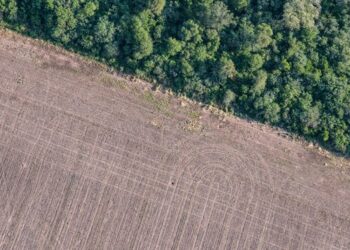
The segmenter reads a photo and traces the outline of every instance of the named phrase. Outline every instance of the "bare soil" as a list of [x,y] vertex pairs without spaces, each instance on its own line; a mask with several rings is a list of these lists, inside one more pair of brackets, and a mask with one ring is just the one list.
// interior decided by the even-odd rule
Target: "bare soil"
[[149,83],[111,73],[103,66],[41,42],[32,40],[0,29],[0,249],[236,249],[350,249],[350,178],[349,161],[332,155],[305,142],[293,140],[282,131],[222,114],[214,109],[204,107],[160,90],[152,91]]

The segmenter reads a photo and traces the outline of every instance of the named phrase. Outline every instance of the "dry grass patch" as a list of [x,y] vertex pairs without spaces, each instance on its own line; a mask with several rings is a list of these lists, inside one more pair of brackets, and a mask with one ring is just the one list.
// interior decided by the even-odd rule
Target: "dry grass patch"
[[102,73],[99,78],[103,85],[107,87],[114,87],[125,90],[128,89],[128,84],[124,81],[117,79],[111,75],[107,73]]
[[202,124],[200,120],[201,116],[199,111],[189,110],[187,113],[187,115],[188,119],[186,120],[184,125],[183,128],[185,131],[194,132],[201,132],[204,130],[204,126]]
[[150,92],[151,91],[146,91],[146,92],[142,94],[142,99],[146,101],[149,104],[155,109],[165,115],[170,117],[171,115],[172,117],[172,113],[170,109],[170,105],[169,100],[163,97],[155,96],[154,93]]

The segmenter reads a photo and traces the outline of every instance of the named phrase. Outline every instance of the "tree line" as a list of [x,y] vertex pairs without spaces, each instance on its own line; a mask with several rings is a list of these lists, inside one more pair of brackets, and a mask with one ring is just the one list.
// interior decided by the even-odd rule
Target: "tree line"
[[224,108],[281,127],[317,141],[339,152],[350,153],[350,0],[172,0],[0,0],[0,19],[20,31],[29,35],[46,39],[63,46],[97,58],[120,70],[153,80],[177,92],[206,103],[219,105]]

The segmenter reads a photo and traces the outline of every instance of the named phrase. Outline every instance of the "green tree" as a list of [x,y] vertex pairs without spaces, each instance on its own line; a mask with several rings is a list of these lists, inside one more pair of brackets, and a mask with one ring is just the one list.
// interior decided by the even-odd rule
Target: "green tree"
[[263,70],[258,70],[256,74],[253,87],[252,88],[252,93],[256,95],[260,95],[265,89],[267,82],[268,74]]
[[232,103],[233,102],[234,102],[236,98],[236,94],[231,90],[226,90],[223,100],[223,106],[224,106],[226,110],[230,107],[231,107]]
[[160,15],[162,12],[165,6],[166,2],[166,0],[152,0],[150,3],[151,10],[157,15]]
[[202,10],[199,14],[201,21],[206,27],[220,31],[226,27],[228,27],[233,21],[233,14],[232,14],[224,3],[220,1],[218,1],[211,4],[206,5],[202,6]]
[[294,29],[299,29],[303,27],[306,28],[311,28],[315,26],[315,22],[318,18],[320,14],[321,8],[321,0],[291,0],[286,2],[284,6],[283,19],[285,24],[287,28]]
[[136,60],[140,60],[147,56],[151,55],[153,51],[153,42],[151,37],[149,33],[145,28],[140,18],[136,16],[131,21],[131,31],[132,29],[129,45],[131,49],[131,57]]
[[113,23],[109,21],[107,16],[102,16],[104,17],[100,17],[95,27],[95,39],[97,43],[105,44],[106,43],[111,43],[114,39],[116,29]]
[[17,2],[14,0],[0,0],[0,21],[3,17],[6,20],[13,22],[17,19],[17,10],[18,12]]
[[77,22],[77,20],[72,10],[73,9],[67,8],[65,6],[59,5],[55,10],[55,16],[56,22],[52,32],[52,37],[57,41],[59,41],[63,43],[63,44],[67,44],[71,40],[73,35],[72,32],[76,28]]
[[237,11],[240,11],[248,7],[249,3],[249,0],[228,0],[229,5]]
[[217,68],[215,73],[219,82],[225,82],[229,79],[233,81],[237,73],[234,63],[230,58],[228,54],[226,53],[224,53],[220,58],[218,64],[217,63]]

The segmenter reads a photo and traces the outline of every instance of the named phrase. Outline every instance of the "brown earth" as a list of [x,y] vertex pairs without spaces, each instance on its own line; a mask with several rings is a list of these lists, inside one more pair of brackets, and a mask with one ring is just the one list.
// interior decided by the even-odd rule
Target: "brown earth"
[[335,156],[284,135],[283,131],[221,114],[214,109],[202,108],[198,105],[159,90],[152,92],[149,84],[138,80],[126,79],[110,73],[102,66],[41,42],[28,39],[1,29],[0,34],[0,249],[258,249],[350,249],[350,181],[349,161]]

